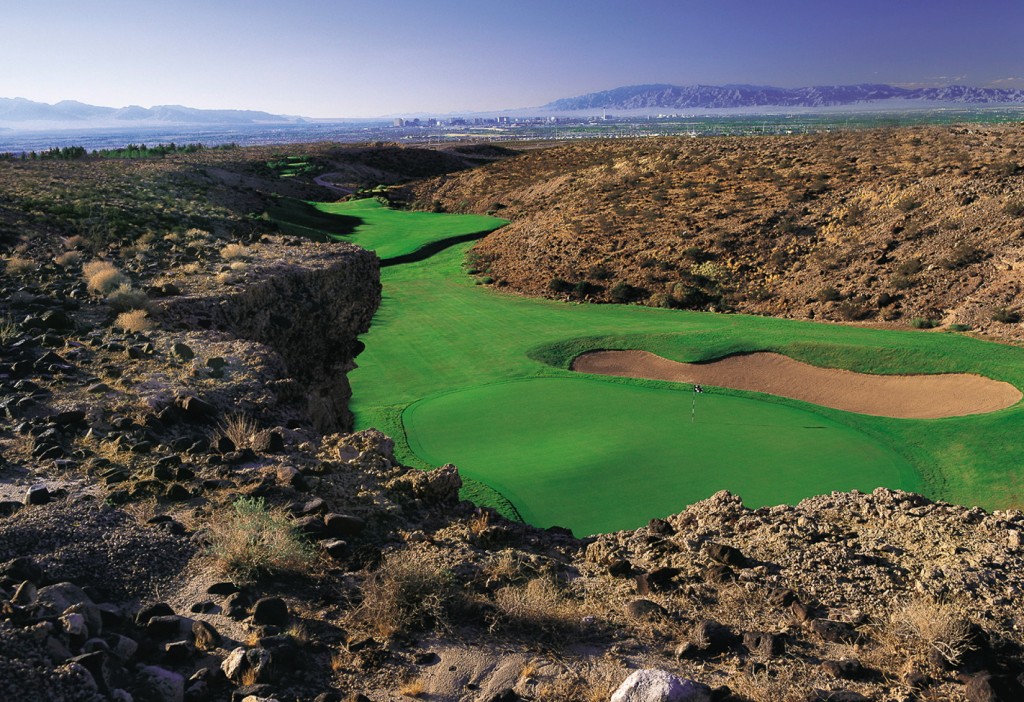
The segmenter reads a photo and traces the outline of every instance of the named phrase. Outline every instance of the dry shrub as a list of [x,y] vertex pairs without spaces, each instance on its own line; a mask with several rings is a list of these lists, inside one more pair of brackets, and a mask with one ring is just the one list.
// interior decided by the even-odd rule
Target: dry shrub
[[78,266],[81,262],[82,257],[80,252],[76,251],[68,251],[54,258],[56,264],[64,268],[72,268]]
[[878,637],[890,660],[902,658],[910,664],[928,666],[936,653],[952,666],[956,666],[967,652],[971,650],[971,623],[967,616],[967,607],[954,603],[937,601],[921,596],[897,605],[888,612],[887,619],[879,627]]
[[419,698],[425,696],[426,690],[424,683],[418,679],[413,679],[405,682],[401,685],[398,691],[402,696],[413,698]]
[[129,279],[112,264],[108,261],[96,260],[83,265],[83,276],[87,284],[87,288],[94,293],[106,295],[116,290],[122,286],[131,284]]
[[5,260],[5,270],[10,275],[21,276],[30,273],[36,269],[36,264],[33,260],[19,256],[11,256]]
[[0,317],[0,344],[6,344],[16,339],[19,335],[19,327],[11,318],[5,315],[6,316]]
[[255,578],[262,574],[284,572],[300,573],[308,571],[314,561],[311,548],[305,543],[287,515],[281,510],[269,508],[262,498],[241,497],[233,503],[231,511],[219,513],[209,524],[210,553],[219,560],[227,573],[246,579]]
[[432,555],[426,552],[407,550],[389,554],[377,570],[367,580],[363,587],[363,601],[356,615],[361,620],[370,623],[377,633],[383,636],[429,628],[447,628],[449,611],[457,599],[452,574],[440,566]]
[[213,437],[215,441],[222,436],[229,439],[237,449],[249,448],[255,450],[264,450],[269,440],[269,431],[260,428],[257,422],[249,416],[243,413],[233,413],[225,418],[222,422],[218,422],[217,429]]
[[523,584],[508,585],[497,591],[495,598],[498,614],[492,626],[496,629],[504,629],[550,640],[576,637],[584,613],[578,605],[566,597],[549,577],[536,577]]
[[221,249],[220,253],[223,259],[229,260],[243,257],[247,255],[248,251],[245,246],[238,244],[229,244]]
[[112,325],[127,332],[144,332],[153,329],[155,325],[148,315],[147,311],[143,309],[135,309],[119,313]]
[[114,312],[121,312],[129,310],[148,310],[150,306],[150,299],[144,291],[134,289],[129,285],[122,285],[110,293],[107,298],[107,302]]
[[236,272],[241,272],[245,271],[248,267],[247,263],[243,261],[233,261],[230,265],[231,271]]

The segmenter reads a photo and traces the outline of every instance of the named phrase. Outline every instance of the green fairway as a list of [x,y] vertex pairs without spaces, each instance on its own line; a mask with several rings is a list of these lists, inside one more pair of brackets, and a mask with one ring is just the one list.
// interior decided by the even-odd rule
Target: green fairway
[[[382,269],[383,300],[350,378],[358,428],[376,426],[395,438],[400,459],[423,468],[449,461],[509,499],[530,522],[568,526],[580,534],[635,526],[680,509],[722,487],[739,494],[750,504],[782,503],[831,490],[883,486],[923,491],[933,497],[992,508],[1024,505],[1024,447],[1014,439],[1024,427],[1022,406],[986,415],[934,420],[902,420],[854,414],[752,393],[712,388],[698,399],[698,422],[687,428],[690,388],[647,381],[580,376],[565,369],[573,356],[587,349],[643,348],[675,360],[691,361],[754,350],[776,351],[818,365],[878,373],[973,372],[1024,387],[1024,350],[952,334],[882,330],[736,315],[721,315],[616,305],[581,305],[502,294],[476,285],[460,268],[469,243],[461,243],[423,259]],[[323,216],[342,215],[359,221],[346,238],[390,260],[429,247],[440,239],[461,239],[503,224],[493,218],[396,212],[366,201],[316,206]],[[499,504],[500,498],[474,484],[471,496]],[[739,418],[733,425],[724,420],[725,413]]]

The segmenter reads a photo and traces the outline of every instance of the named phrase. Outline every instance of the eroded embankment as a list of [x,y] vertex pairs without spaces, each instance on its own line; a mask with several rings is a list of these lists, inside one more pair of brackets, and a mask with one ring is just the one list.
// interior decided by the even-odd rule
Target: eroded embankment
[[283,359],[289,377],[298,384],[299,401],[305,403],[308,414],[318,432],[352,431],[353,418],[348,403],[352,393],[346,373],[355,367],[353,360],[362,348],[357,336],[368,330],[373,316],[380,304],[379,260],[374,253],[352,245],[337,243],[326,244],[306,243],[301,248],[265,243],[259,260],[251,261],[247,284],[234,294],[211,294],[207,291],[169,303],[164,314],[190,327],[224,331],[236,337],[265,344]]
[[709,362],[685,363],[670,360],[645,351],[632,350],[610,351],[583,353],[572,364],[572,370],[586,373],[703,384],[771,394],[847,411],[879,416],[916,419],[950,417],[991,412],[1009,407],[1022,400],[1022,393],[1011,384],[972,374],[908,375],[873,375],[838,369],[816,367],[776,353],[761,352],[732,356]]

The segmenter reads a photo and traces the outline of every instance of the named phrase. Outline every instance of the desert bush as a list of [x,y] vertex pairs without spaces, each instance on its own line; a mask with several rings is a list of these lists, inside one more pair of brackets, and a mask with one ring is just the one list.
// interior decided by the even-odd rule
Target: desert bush
[[16,256],[11,256],[5,260],[5,270],[9,275],[20,276],[30,273],[36,269],[36,263],[32,260],[24,257]]
[[226,437],[238,449],[250,448],[256,450],[264,450],[269,439],[269,432],[265,429],[261,429],[257,422],[249,416],[243,413],[233,413],[217,424],[217,428],[213,437],[215,441],[221,437]]
[[609,290],[609,295],[612,301],[616,303],[624,304],[641,300],[648,296],[648,291],[642,288],[623,282],[619,282]]
[[917,279],[914,276],[897,274],[892,277],[891,283],[894,289],[899,290],[904,290],[912,287],[917,283]]
[[590,267],[588,271],[588,277],[594,280],[609,280],[613,275],[613,273],[609,267],[603,263],[599,263]]
[[248,252],[245,246],[238,244],[229,244],[221,249],[220,253],[221,257],[227,260],[235,259],[244,257]]
[[128,311],[122,312],[116,317],[113,326],[128,332],[142,332],[150,330],[155,327],[153,321],[149,318],[148,313],[145,309],[133,309]]
[[134,289],[129,285],[122,285],[108,295],[107,302],[115,312],[122,312],[132,310],[148,310],[150,307],[150,301],[148,295],[143,291]]
[[921,203],[917,198],[911,195],[905,195],[896,201],[895,204],[896,209],[904,213],[909,212],[919,207]]
[[972,625],[967,617],[965,608],[954,603],[935,601],[921,595],[892,607],[878,627],[878,638],[889,653],[915,665],[924,666],[934,663],[936,654],[953,667],[960,663],[964,655],[972,649]]
[[385,557],[379,568],[366,581],[362,590],[363,600],[356,614],[359,619],[368,623],[382,636],[430,628],[446,628],[449,621],[449,613],[456,601],[456,591],[451,573],[440,566],[430,553],[410,550],[392,553]]
[[19,329],[17,324],[8,316],[5,315],[0,318],[0,345],[5,345],[15,339],[19,336]]
[[284,512],[267,506],[262,498],[241,497],[233,503],[231,511],[217,515],[210,522],[208,535],[211,553],[228,573],[245,579],[257,577],[265,573],[290,572],[302,573],[312,565],[313,557],[311,549],[301,538],[298,531]]
[[955,270],[979,261],[984,257],[984,252],[976,247],[969,244],[964,243],[958,245],[952,249],[947,257],[938,262],[939,264],[948,269]]
[[1006,203],[1003,208],[1004,213],[1012,217],[1017,217],[1024,216],[1024,199],[1015,199],[1017,200],[1012,200]]
[[82,255],[77,251],[68,251],[54,258],[54,262],[59,266],[66,268],[72,268],[78,266],[81,262]]
[[548,287],[552,292],[559,293],[565,293],[570,292],[573,288],[573,284],[559,277],[554,277],[549,283]]
[[916,329],[929,329],[937,327],[941,324],[939,321],[934,319],[921,317],[915,317],[910,320],[910,326]]
[[843,298],[839,290],[833,287],[827,287],[822,289],[818,293],[818,298],[823,301],[829,302],[830,301],[837,301]]
[[862,320],[871,315],[872,311],[864,304],[855,300],[847,300],[836,306],[836,312],[841,319],[847,321],[857,321]]
[[998,307],[993,310],[991,317],[992,321],[1008,324],[1018,323],[1021,319],[1020,313],[1005,307]]
[[550,577],[541,576],[533,578],[524,583],[511,584],[501,588],[495,594],[496,616],[492,624],[492,629],[523,633],[535,637],[551,640],[572,639],[578,630],[582,615],[578,605],[564,595]]
[[919,259],[910,259],[899,264],[896,268],[896,273],[903,276],[909,276],[917,273],[921,271],[923,267],[923,262]]
[[948,330],[954,332],[965,332],[970,330],[971,326],[967,324],[959,323],[953,323],[948,326]]
[[87,284],[88,290],[94,293],[105,295],[123,286],[131,284],[129,279],[110,262],[96,259],[83,265],[83,276]]

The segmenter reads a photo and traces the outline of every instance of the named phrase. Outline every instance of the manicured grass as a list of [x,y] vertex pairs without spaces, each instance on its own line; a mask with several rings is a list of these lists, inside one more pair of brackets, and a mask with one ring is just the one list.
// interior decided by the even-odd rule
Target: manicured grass
[[[974,372],[1024,387],[1024,350],[958,335],[930,332],[880,330],[736,315],[721,315],[614,305],[581,305],[518,297],[482,288],[460,270],[468,242],[421,260],[383,269],[384,300],[352,373],[353,407],[359,427],[377,426],[395,438],[401,459],[423,467],[450,461],[509,498],[529,521],[573,527],[577,534],[636,526],[650,518],[676,512],[721,486],[741,495],[751,504],[787,502],[833,489],[886,487],[920,490],[933,497],[991,508],[1024,506],[1024,445],[1016,440],[1024,426],[1022,406],[986,415],[938,420],[898,420],[854,414],[752,393],[715,388],[697,399],[698,407],[727,408],[742,422],[707,424],[671,431],[689,411],[690,390],[667,383],[581,376],[565,369],[570,358],[583,350],[602,348],[643,348],[675,360],[700,360],[743,351],[772,350],[819,365],[877,373]],[[494,229],[501,220],[389,211],[373,200],[318,207],[325,214],[356,216],[361,222],[347,239],[389,258],[420,250],[442,238],[464,237],[482,225]],[[636,477],[626,485],[649,486],[650,500],[624,496],[623,475]],[[772,430],[754,429],[753,416]],[[488,494],[475,484],[476,496]]]
[[[795,502],[810,494],[855,488],[868,491],[879,485],[916,486],[916,475],[908,462],[896,452],[851,427],[800,408],[707,392],[694,398],[689,389],[617,384],[587,377],[570,378],[535,378],[473,387],[415,402],[403,415],[412,450],[430,463],[455,462],[465,475],[491,485],[516,505],[525,521],[541,526],[570,525],[578,535],[636,527],[645,517],[668,515],[723,488],[741,491],[747,506]],[[697,406],[691,422],[691,401]]]

